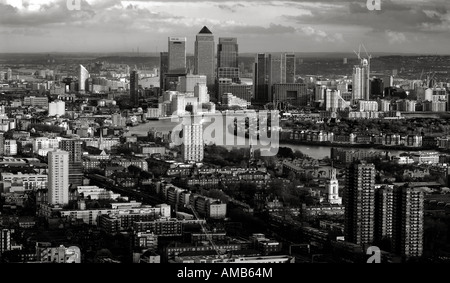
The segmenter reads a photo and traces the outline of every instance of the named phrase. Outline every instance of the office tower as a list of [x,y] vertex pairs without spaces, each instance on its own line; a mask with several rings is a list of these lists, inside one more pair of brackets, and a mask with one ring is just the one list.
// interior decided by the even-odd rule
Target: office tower
[[184,162],[200,162],[203,160],[204,152],[203,129],[202,124],[194,124],[190,125],[183,125],[183,137],[182,154]]
[[194,75],[205,75],[207,78],[207,84],[208,88],[212,90],[214,86],[215,82],[215,47],[214,36],[210,30],[205,26],[204,26],[196,36],[195,49]]
[[295,77],[296,75],[296,58],[295,54],[291,53],[287,53],[285,54],[284,55],[284,71],[285,77],[284,82],[287,83],[295,83],[296,81]]
[[168,73],[175,74],[186,74],[186,37],[168,37]]
[[139,106],[139,75],[137,71],[132,71],[130,74],[130,98],[131,104],[134,108],[135,107]]
[[266,54],[262,53],[258,53],[256,57],[256,61],[254,71],[254,78],[255,98],[255,102],[259,104],[264,104],[269,102],[270,100],[268,92],[268,85],[267,66],[268,64]]
[[48,203],[52,205],[65,205],[69,203],[69,153],[58,149],[58,150],[48,152]]
[[393,240],[392,245],[394,253],[400,255],[406,259],[413,257],[418,257],[422,256],[423,252],[424,216],[424,192],[419,188],[413,188],[406,186],[395,188],[394,193],[393,227],[392,236]]
[[376,171],[375,166],[364,161],[358,161],[353,163],[348,167],[346,177],[346,182],[344,198],[345,210],[345,215],[344,219],[345,223],[345,240],[352,243],[363,246],[372,244],[374,235],[374,220],[375,204],[374,200],[375,190],[375,177]]
[[359,100],[370,100],[370,78],[369,80],[370,72],[370,61],[367,59],[361,59],[360,65],[355,65],[353,69],[353,82],[352,86],[353,96],[352,100],[355,102]]
[[159,72],[160,80],[160,96],[164,91],[168,90],[167,89],[165,85],[165,76],[168,72],[169,64],[169,57],[168,52],[160,52],[160,68]]
[[330,178],[326,183],[327,195],[327,199],[328,203],[341,205],[342,203],[342,199],[339,195],[339,183],[336,174],[336,169],[332,167],[330,174]]
[[384,84],[382,79],[378,78],[373,78],[375,79],[371,80],[371,84],[370,89],[371,95],[378,96],[383,96],[384,92]]
[[295,54],[290,53],[272,54],[265,54],[261,53],[256,55],[256,60],[254,74],[255,101],[259,102],[259,104],[264,104],[275,100],[275,92],[274,85],[279,84],[295,84],[296,61]]
[[69,185],[72,189],[83,184],[83,175],[82,152],[82,141],[75,139],[64,140],[60,141],[59,149],[60,149],[69,153]]
[[88,71],[83,65],[79,65],[78,70],[78,80],[79,78],[78,84],[78,88],[80,92],[82,92],[86,91],[86,87],[87,81],[90,76],[90,75]]
[[238,61],[238,47],[237,38],[219,38],[219,42],[217,52],[217,76],[220,80],[220,78],[231,78],[234,82],[238,82],[240,75]]
[[283,73],[284,60],[284,56],[285,55],[281,54],[276,55],[270,54],[268,56],[268,74],[269,92],[272,92],[272,87],[274,84],[283,83],[285,82],[285,77]]
[[388,248],[380,245],[387,244],[389,248],[390,247],[392,239],[393,220],[394,196],[394,191],[392,186],[383,186],[376,190],[375,197],[375,229],[374,240],[376,244],[382,246],[379,248]]

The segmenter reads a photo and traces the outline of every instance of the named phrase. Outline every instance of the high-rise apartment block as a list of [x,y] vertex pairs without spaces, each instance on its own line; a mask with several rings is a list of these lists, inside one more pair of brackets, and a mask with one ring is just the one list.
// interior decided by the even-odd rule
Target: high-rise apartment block
[[69,202],[69,153],[65,151],[58,150],[48,152],[48,200],[49,204],[54,205],[67,205]]
[[375,180],[376,170],[374,164],[370,164],[362,161],[352,163],[348,168],[346,175],[346,184],[344,197],[345,211],[345,237],[346,241],[363,246],[372,244],[373,242],[375,218]]
[[200,162],[203,160],[204,152],[203,128],[202,124],[194,124],[190,125],[183,125],[183,137],[182,154],[184,162]]
[[359,65],[355,65],[353,69],[352,99],[353,103],[357,102],[359,100],[370,100],[370,60],[366,59],[361,59],[361,63]]

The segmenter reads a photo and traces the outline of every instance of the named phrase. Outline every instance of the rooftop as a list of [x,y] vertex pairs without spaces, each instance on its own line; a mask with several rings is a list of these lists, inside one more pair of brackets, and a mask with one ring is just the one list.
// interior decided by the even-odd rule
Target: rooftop
[[212,32],[205,26],[200,30],[199,34],[212,34]]

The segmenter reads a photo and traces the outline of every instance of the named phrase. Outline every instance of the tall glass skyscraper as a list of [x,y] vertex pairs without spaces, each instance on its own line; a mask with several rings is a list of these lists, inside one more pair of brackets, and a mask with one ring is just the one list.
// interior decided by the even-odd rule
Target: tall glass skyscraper
[[291,84],[295,83],[295,53],[268,54],[261,53],[257,54],[255,68],[255,79],[254,83],[255,87],[255,101],[262,103],[266,103],[273,100],[274,92],[273,86],[277,84]]
[[285,83],[295,83],[296,67],[296,57],[294,53],[288,53],[284,54],[284,68],[283,72],[285,75]]
[[234,80],[238,81],[240,76],[239,72],[238,57],[239,52],[238,51],[238,47],[237,38],[219,38],[219,41],[217,53],[217,65],[218,69],[217,74],[218,78],[230,78]]
[[82,92],[86,91],[86,85],[87,81],[90,76],[89,72],[88,71],[83,65],[79,65],[78,70],[78,75],[79,83],[78,81],[79,87],[79,91]]
[[267,77],[268,69],[268,60],[266,54],[260,53],[256,55],[256,60],[254,72],[254,78],[255,98],[255,102],[259,104],[263,103],[264,104],[269,102],[268,89],[268,75]]
[[186,74],[186,37],[168,37],[168,53],[169,57],[168,64],[168,72],[174,74],[174,73],[181,74]]
[[169,68],[169,56],[168,52],[160,52],[160,68],[159,72],[160,80],[160,94],[167,90],[165,83],[165,76],[168,72]]
[[204,26],[196,36],[195,49],[194,75],[206,75],[207,79],[207,85],[209,89],[213,88],[215,81],[215,69],[214,71],[215,63],[215,47],[214,36],[210,30],[205,26]]
[[132,71],[130,74],[130,96],[131,104],[134,106],[138,106],[139,102],[139,75],[137,71]]

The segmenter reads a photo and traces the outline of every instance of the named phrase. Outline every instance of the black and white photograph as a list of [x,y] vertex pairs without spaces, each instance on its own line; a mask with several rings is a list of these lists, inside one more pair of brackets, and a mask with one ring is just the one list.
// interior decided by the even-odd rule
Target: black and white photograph
[[148,264],[153,272],[165,270],[168,279],[206,281],[224,279],[281,279],[283,273],[309,269],[297,264],[329,263],[334,264],[419,264],[450,263],[450,2],[446,0],[191,0],[0,0],[0,262],[3,270],[17,263]]

